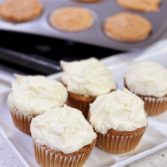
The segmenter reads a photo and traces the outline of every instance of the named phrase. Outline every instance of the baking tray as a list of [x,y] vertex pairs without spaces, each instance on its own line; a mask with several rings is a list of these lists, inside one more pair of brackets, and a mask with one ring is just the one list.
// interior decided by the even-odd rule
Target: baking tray
[[[145,133],[140,143],[136,149],[128,154],[116,155],[109,154],[99,150],[95,147],[89,158],[86,162],[84,166],[85,167],[121,167],[131,163],[148,155],[158,151],[166,147],[167,147],[167,112],[159,116],[149,118],[149,123]],[[167,68],[166,54],[167,56],[167,46],[167,40],[164,40],[156,45],[152,48],[147,50],[143,53],[139,52],[124,54],[111,57],[102,60],[113,72],[118,84],[118,87],[121,88],[123,87],[123,77],[128,66],[133,63],[145,60],[151,60],[162,64]],[[0,95],[4,102],[1,106],[0,115],[0,126],[5,132],[16,148],[28,163],[30,167],[39,167],[34,158],[32,139],[31,137],[21,132],[15,127],[13,123],[9,112],[6,105],[6,99],[7,95],[10,90],[10,84],[7,84],[8,89],[5,94],[3,92],[3,97],[0,92]],[[61,73],[48,76],[53,79],[60,79]],[[13,78],[11,74],[11,80],[12,82]]]
[[[115,49],[124,50],[133,50],[138,48],[145,47],[156,41],[161,38],[167,27],[167,18],[166,20],[167,12],[167,0],[162,0],[161,6],[159,12],[151,12],[137,13],[142,15],[151,21],[153,25],[153,30],[149,38],[143,41],[134,43],[119,42],[108,38],[102,31],[102,25],[105,19],[106,18],[120,12],[129,11],[129,10],[123,8],[118,5],[115,0],[102,0],[97,3],[81,3],[76,0],[41,0],[44,7],[44,11],[42,15],[37,19],[30,22],[21,23],[15,24],[11,23],[1,20],[0,23],[0,30],[6,30],[16,32],[20,32],[24,33],[33,34],[55,38],[68,40],[76,42],[84,43],[99,46]],[[85,31],[79,32],[65,32],[57,30],[48,24],[48,18],[50,14],[53,10],[62,7],[66,6],[75,6],[84,7],[90,9],[94,13],[95,17],[95,23],[92,28]],[[0,0],[0,3],[4,1],[5,0]],[[131,13],[136,13],[135,11]]]

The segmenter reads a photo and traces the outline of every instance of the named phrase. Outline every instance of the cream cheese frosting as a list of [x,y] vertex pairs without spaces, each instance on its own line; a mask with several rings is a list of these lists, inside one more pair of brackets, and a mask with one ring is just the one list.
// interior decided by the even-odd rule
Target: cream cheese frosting
[[60,83],[54,80],[50,80],[43,76],[24,76],[16,75],[16,81],[12,86],[12,90],[8,97],[8,104],[10,108],[15,108],[17,111],[22,112],[26,115],[36,115],[41,114],[55,107],[63,106],[67,98],[67,91],[65,87]]
[[138,64],[136,64],[134,65],[129,68],[126,74],[125,79],[126,84],[129,89],[136,94],[148,96],[161,97],[167,95],[167,69],[162,66],[162,65],[152,62],[142,62]]
[[95,138],[96,140],[96,134],[91,126],[85,119],[81,112],[79,110],[69,107],[65,105],[64,107],[58,107],[43,114],[33,119],[30,128],[31,126],[31,132],[32,136],[35,141],[36,142],[46,146],[50,148],[55,150],[60,151],[66,154],[71,153],[77,151],[83,147],[92,143]]
[[138,97],[136,95],[125,89],[124,90],[120,90],[114,91],[108,94],[97,97],[95,101],[90,105],[90,121],[92,125],[95,129],[98,132],[102,134],[106,134],[109,129],[113,129],[119,131],[132,131],[138,129],[136,128],[141,128],[146,126],[147,124],[147,118],[144,109],[144,102]]
[[67,86],[68,91],[72,92],[77,94],[91,96],[96,96],[108,93],[112,90],[116,89],[116,85],[111,71],[103,64],[101,62],[94,58],[90,58],[88,59],[79,61],[67,62],[61,61],[61,66],[63,69],[62,79],[63,83]]

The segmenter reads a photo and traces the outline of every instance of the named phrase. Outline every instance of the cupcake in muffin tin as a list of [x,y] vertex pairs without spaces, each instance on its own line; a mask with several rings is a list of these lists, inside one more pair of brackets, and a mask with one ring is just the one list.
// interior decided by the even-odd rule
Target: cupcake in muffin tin
[[9,109],[11,112],[12,117],[16,127],[25,133],[30,134],[30,125],[32,118],[33,118],[56,107],[63,106],[66,101],[67,97],[67,92],[65,87],[60,83],[54,80],[50,80],[46,78],[43,76],[22,76],[18,75],[17,74],[15,83],[13,83],[11,92],[8,97],[8,103]]
[[84,31],[92,27],[94,23],[94,18],[93,13],[89,10],[85,8],[78,7],[74,7],[70,6],[68,7],[62,7],[58,9],[55,9],[51,14],[49,18],[49,23],[50,21],[51,26],[59,30],[67,32],[77,32]]
[[20,23],[24,22],[31,21],[38,18],[42,13],[43,9],[43,7],[40,1],[38,0],[8,0],[1,4],[0,9],[0,17],[5,20],[14,23]]
[[142,16],[135,14],[134,14],[127,12],[123,12],[114,15],[107,18],[106,19],[103,26],[103,29],[106,36],[115,40],[125,42],[138,42],[147,39],[152,31],[152,23],[147,19]]
[[155,12],[159,11],[161,0],[117,0],[117,3],[121,6],[128,9],[136,11],[149,12]]

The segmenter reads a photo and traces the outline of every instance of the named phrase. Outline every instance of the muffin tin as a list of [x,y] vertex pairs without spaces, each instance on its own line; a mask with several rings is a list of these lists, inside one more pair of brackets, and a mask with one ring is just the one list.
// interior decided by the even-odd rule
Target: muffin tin
[[[44,10],[41,16],[35,20],[28,22],[15,24],[0,20],[0,29],[3,30],[13,31],[39,35],[44,36],[72,41],[82,43],[111,48],[122,50],[133,50],[138,48],[145,47],[149,45],[155,41],[161,38],[161,36],[165,31],[167,27],[167,22],[166,18],[167,14],[167,0],[162,0],[161,6],[159,12],[143,12],[141,13],[128,10],[121,7],[116,3],[116,0],[102,0],[92,3],[83,3],[76,0],[40,0],[44,7]],[[153,30],[148,39],[140,42],[135,42],[131,43],[121,42],[116,41],[109,38],[104,34],[102,27],[104,22],[107,17],[111,16],[120,12],[124,12],[126,11],[139,14],[143,16],[151,21],[153,26]],[[93,26],[89,29],[84,31],[78,32],[64,32],[56,29],[51,26],[48,21],[49,16],[53,10],[62,7],[66,6],[77,6],[87,8],[91,10],[95,15],[95,22]],[[4,0],[0,0],[1,3]]]

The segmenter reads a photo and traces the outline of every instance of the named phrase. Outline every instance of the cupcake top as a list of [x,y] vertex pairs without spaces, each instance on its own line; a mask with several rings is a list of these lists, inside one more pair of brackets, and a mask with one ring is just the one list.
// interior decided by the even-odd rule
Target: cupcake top
[[119,90],[112,92],[108,94],[97,97],[95,101],[90,105],[90,121],[96,131],[102,134],[106,134],[109,129],[113,129],[119,131],[132,131],[138,129],[136,128],[141,128],[146,126],[147,124],[147,120],[146,115],[144,109],[144,102],[138,97],[132,93],[125,89],[123,90]]
[[31,133],[34,140],[39,143],[43,145],[45,145],[52,149],[54,149],[58,151],[60,151],[66,154],[75,152],[76,151],[87,145],[91,144],[96,137],[96,134],[91,126],[85,119],[81,112],[79,110],[66,106],[62,107],[53,108],[55,109],[50,111],[49,111],[33,119],[30,128],[31,126]]
[[16,81],[12,86],[12,90],[8,97],[8,104],[10,108],[15,108],[17,111],[22,112],[26,115],[37,115],[45,112],[55,107],[63,106],[67,98],[67,92],[64,86],[60,83],[54,80],[50,80],[46,78],[43,76],[23,76],[17,75],[16,77]]
[[63,71],[62,79],[63,83],[67,86],[68,91],[81,95],[92,96],[96,96],[105,94],[116,88],[116,86],[112,73],[106,66],[96,59],[94,58],[90,58],[90,59],[78,61],[68,62],[61,61],[61,65],[63,69],[64,73]]
[[152,62],[141,62],[141,63],[133,65],[134,66],[130,67],[126,74],[125,79],[126,84],[128,88],[129,89],[136,94],[148,96],[161,97],[167,95],[167,69],[165,69],[162,65]]

